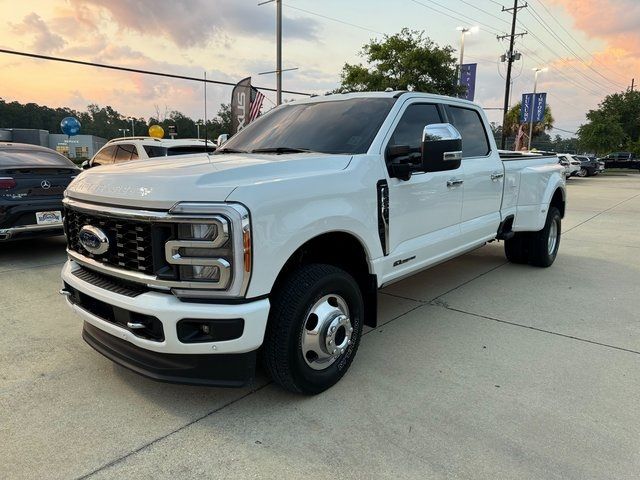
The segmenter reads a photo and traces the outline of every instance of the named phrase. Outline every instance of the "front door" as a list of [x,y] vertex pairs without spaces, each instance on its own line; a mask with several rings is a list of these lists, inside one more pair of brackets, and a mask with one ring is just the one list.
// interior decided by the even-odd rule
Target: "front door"
[[[383,281],[387,282],[401,276],[408,270],[436,262],[458,247],[464,184],[463,167],[456,170],[425,173],[414,173],[409,180],[405,181],[395,178],[389,178],[389,254],[386,260],[385,274]],[[443,122],[438,106],[434,104],[418,103],[410,103],[405,108],[386,145],[405,145],[417,151],[421,148],[423,130],[426,125]]]

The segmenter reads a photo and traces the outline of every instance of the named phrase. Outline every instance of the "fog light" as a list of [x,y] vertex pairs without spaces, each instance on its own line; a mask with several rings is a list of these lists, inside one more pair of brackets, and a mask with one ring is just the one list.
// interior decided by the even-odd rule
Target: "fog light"
[[220,269],[218,266],[208,265],[182,265],[180,268],[180,278],[183,280],[192,280],[214,282],[218,282],[220,279]]

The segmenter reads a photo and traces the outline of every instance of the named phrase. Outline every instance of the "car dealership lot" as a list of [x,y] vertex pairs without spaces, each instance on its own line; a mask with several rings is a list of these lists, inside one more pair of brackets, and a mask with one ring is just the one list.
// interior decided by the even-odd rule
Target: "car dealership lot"
[[287,394],[260,376],[253,387],[240,390],[213,389],[163,384],[147,380],[111,363],[81,341],[81,326],[57,293],[65,243],[61,238],[0,245],[1,307],[0,368],[0,478],[174,478],[202,476],[213,478],[336,478],[633,478],[640,467],[640,418],[637,402],[640,392],[640,175],[622,174],[569,181],[569,200],[559,256],[550,270],[507,264],[500,244],[492,244],[385,289],[380,295],[380,324],[376,330],[368,330],[351,370],[339,384],[315,398]]

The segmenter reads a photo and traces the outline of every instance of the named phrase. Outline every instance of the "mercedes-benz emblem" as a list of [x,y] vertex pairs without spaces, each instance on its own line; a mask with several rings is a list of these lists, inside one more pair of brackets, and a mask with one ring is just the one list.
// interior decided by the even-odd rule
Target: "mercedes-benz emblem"
[[47,180],[43,180],[41,183],[41,187],[44,189],[48,189],[52,186],[51,185],[50,181]]

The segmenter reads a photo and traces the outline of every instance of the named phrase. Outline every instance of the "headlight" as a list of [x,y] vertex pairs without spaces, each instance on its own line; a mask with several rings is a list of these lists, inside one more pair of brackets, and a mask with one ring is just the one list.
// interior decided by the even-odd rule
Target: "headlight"
[[165,245],[165,255],[168,263],[177,267],[180,279],[190,290],[174,289],[174,293],[180,296],[208,297],[215,296],[239,296],[245,294],[251,269],[251,234],[248,210],[238,204],[217,204],[183,203],[177,205],[171,210],[172,214],[185,215],[177,225],[177,240],[170,240]]

